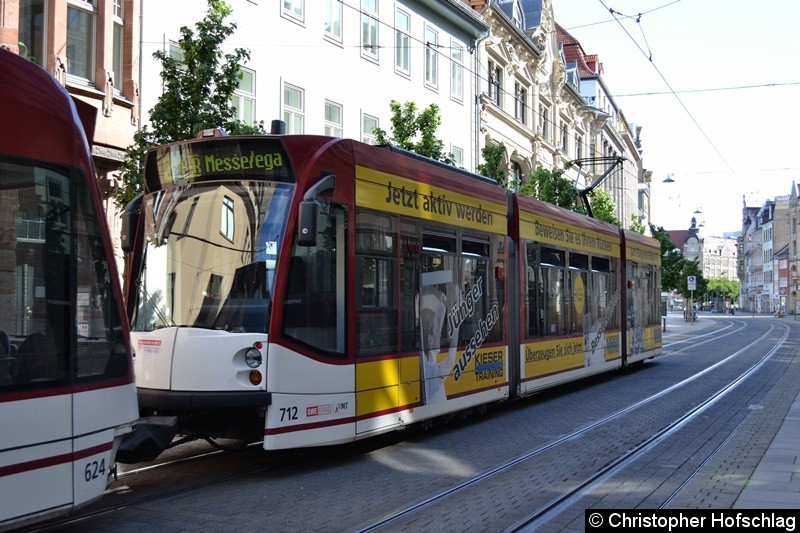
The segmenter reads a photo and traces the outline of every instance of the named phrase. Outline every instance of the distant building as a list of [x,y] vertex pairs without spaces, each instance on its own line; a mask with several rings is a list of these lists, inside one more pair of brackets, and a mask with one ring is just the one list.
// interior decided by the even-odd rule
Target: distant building
[[733,238],[711,236],[705,237],[701,233],[695,217],[692,217],[689,230],[675,230],[667,232],[671,241],[681,252],[687,260],[697,260],[704,278],[708,279],[715,278],[723,278],[731,280],[738,280],[737,270],[738,264],[738,255],[737,240]]

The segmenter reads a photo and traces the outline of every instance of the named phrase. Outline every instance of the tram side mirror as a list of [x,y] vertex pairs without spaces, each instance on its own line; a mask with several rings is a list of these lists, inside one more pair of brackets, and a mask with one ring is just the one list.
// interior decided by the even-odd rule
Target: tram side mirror
[[128,203],[122,215],[122,224],[120,238],[122,251],[126,253],[130,253],[134,250],[140,215],[140,210],[143,194],[140,193],[132,200]]
[[317,243],[317,224],[319,213],[319,204],[314,200],[304,200],[299,203],[298,218],[298,225],[297,244],[300,246],[315,246]]

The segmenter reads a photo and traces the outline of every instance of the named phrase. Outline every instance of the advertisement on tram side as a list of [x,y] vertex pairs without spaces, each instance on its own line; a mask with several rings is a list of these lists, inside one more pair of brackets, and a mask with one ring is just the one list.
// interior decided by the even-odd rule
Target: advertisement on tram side
[[356,166],[356,205],[373,209],[456,226],[502,234],[507,231],[506,206],[495,202],[481,201],[477,198],[420,182],[361,166]]
[[619,332],[609,333],[600,330],[588,332],[582,337],[565,338],[527,343],[523,345],[523,367],[522,380],[534,379],[585,368],[597,367],[620,358],[620,336]]
[[549,219],[530,212],[521,211],[519,215],[520,221],[520,238],[563,248],[589,253],[618,258],[620,254],[620,245],[618,235],[612,233],[604,234],[585,228]]

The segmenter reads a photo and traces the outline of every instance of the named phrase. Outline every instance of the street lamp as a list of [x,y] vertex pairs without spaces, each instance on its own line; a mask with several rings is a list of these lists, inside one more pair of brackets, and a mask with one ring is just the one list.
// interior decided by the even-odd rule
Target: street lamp
[[663,183],[673,183],[676,181],[672,178],[673,174],[671,173],[669,173],[666,179],[663,180]]

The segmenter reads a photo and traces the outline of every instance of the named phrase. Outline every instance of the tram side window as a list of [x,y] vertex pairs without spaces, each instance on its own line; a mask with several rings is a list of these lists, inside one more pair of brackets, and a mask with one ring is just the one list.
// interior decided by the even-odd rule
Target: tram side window
[[394,218],[370,212],[359,212],[356,216],[356,286],[356,346],[358,355],[368,355],[393,352],[397,351],[397,299],[395,287],[396,283],[396,234],[394,228]]
[[544,298],[544,286],[542,282],[541,271],[538,258],[538,246],[532,242],[526,242],[526,293],[527,295],[525,305],[527,332],[527,337],[539,336],[543,336],[545,331]]
[[661,325],[661,319],[660,298],[655,298],[654,295],[660,294],[660,285],[659,268],[652,265],[648,267],[648,277],[647,296],[650,309],[649,322],[650,325]]
[[541,247],[541,276],[545,301],[545,329],[544,334],[554,336],[563,335],[565,331],[564,273],[565,261],[565,252],[557,249]]
[[637,264],[629,262],[626,265],[626,279],[633,283],[630,289],[628,289],[627,308],[627,327],[632,327],[643,320],[641,313],[643,312],[642,303],[640,300],[641,290],[639,287],[642,281],[639,278],[639,269]]
[[345,324],[344,315],[345,287],[345,241],[346,217],[343,208],[329,204],[328,209],[319,211],[317,242],[315,246],[298,246],[295,242],[291,254],[284,305],[283,334],[303,344],[337,357],[343,356],[345,348]]
[[420,291],[417,297],[419,310],[419,319],[424,350],[440,350],[448,347],[459,341],[447,319],[447,313],[453,307],[460,297],[457,290],[458,266],[456,255],[456,240],[454,234],[444,234],[424,233],[423,238],[423,251],[421,259]]
[[638,285],[637,289],[640,294],[640,298],[642,307],[640,312],[643,314],[642,320],[645,325],[659,324],[660,320],[658,305],[658,300],[654,298],[649,298],[649,295],[658,294],[656,290],[654,282],[655,278],[653,266],[649,265],[640,265],[639,271],[640,273],[640,279],[636,281]]
[[[490,342],[498,340],[502,337],[502,329],[500,323],[500,303],[496,297],[497,291],[492,289],[491,285],[494,281],[494,270],[489,270],[489,253],[490,247],[489,240],[469,237],[462,237],[462,261],[463,283],[461,294],[463,321],[459,331],[459,345],[466,345],[482,330],[486,336],[483,342]],[[492,323],[492,328],[487,330],[486,324]]]
[[616,329],[618,326],[616,318],[616,310],[613,303],[616,302],[615,287],[612,271],[612,261],[606,258],[593,257],[591,260],[591,289],[589,306],[591,312],[596,320],[602,325],[602,329]]
[[589,258],[587,255],[570,252],[569,257],[569,283],[568,292],[570,300],[568,307],[569,311],[568,326],[568,333],[584,332],[584,317],[589,311],[587,306],[588,302],[588,275]]
[[419,293],[420,281],[420,244],[418,234],[418,226],[401,220],[401,231],[410,235],[401,235],[400,284],[399,298],[400,302],[400,333],[401,351],[411,351],[420,349],[420,336],[418,326],[419,320],[417,310],[416,300]]

